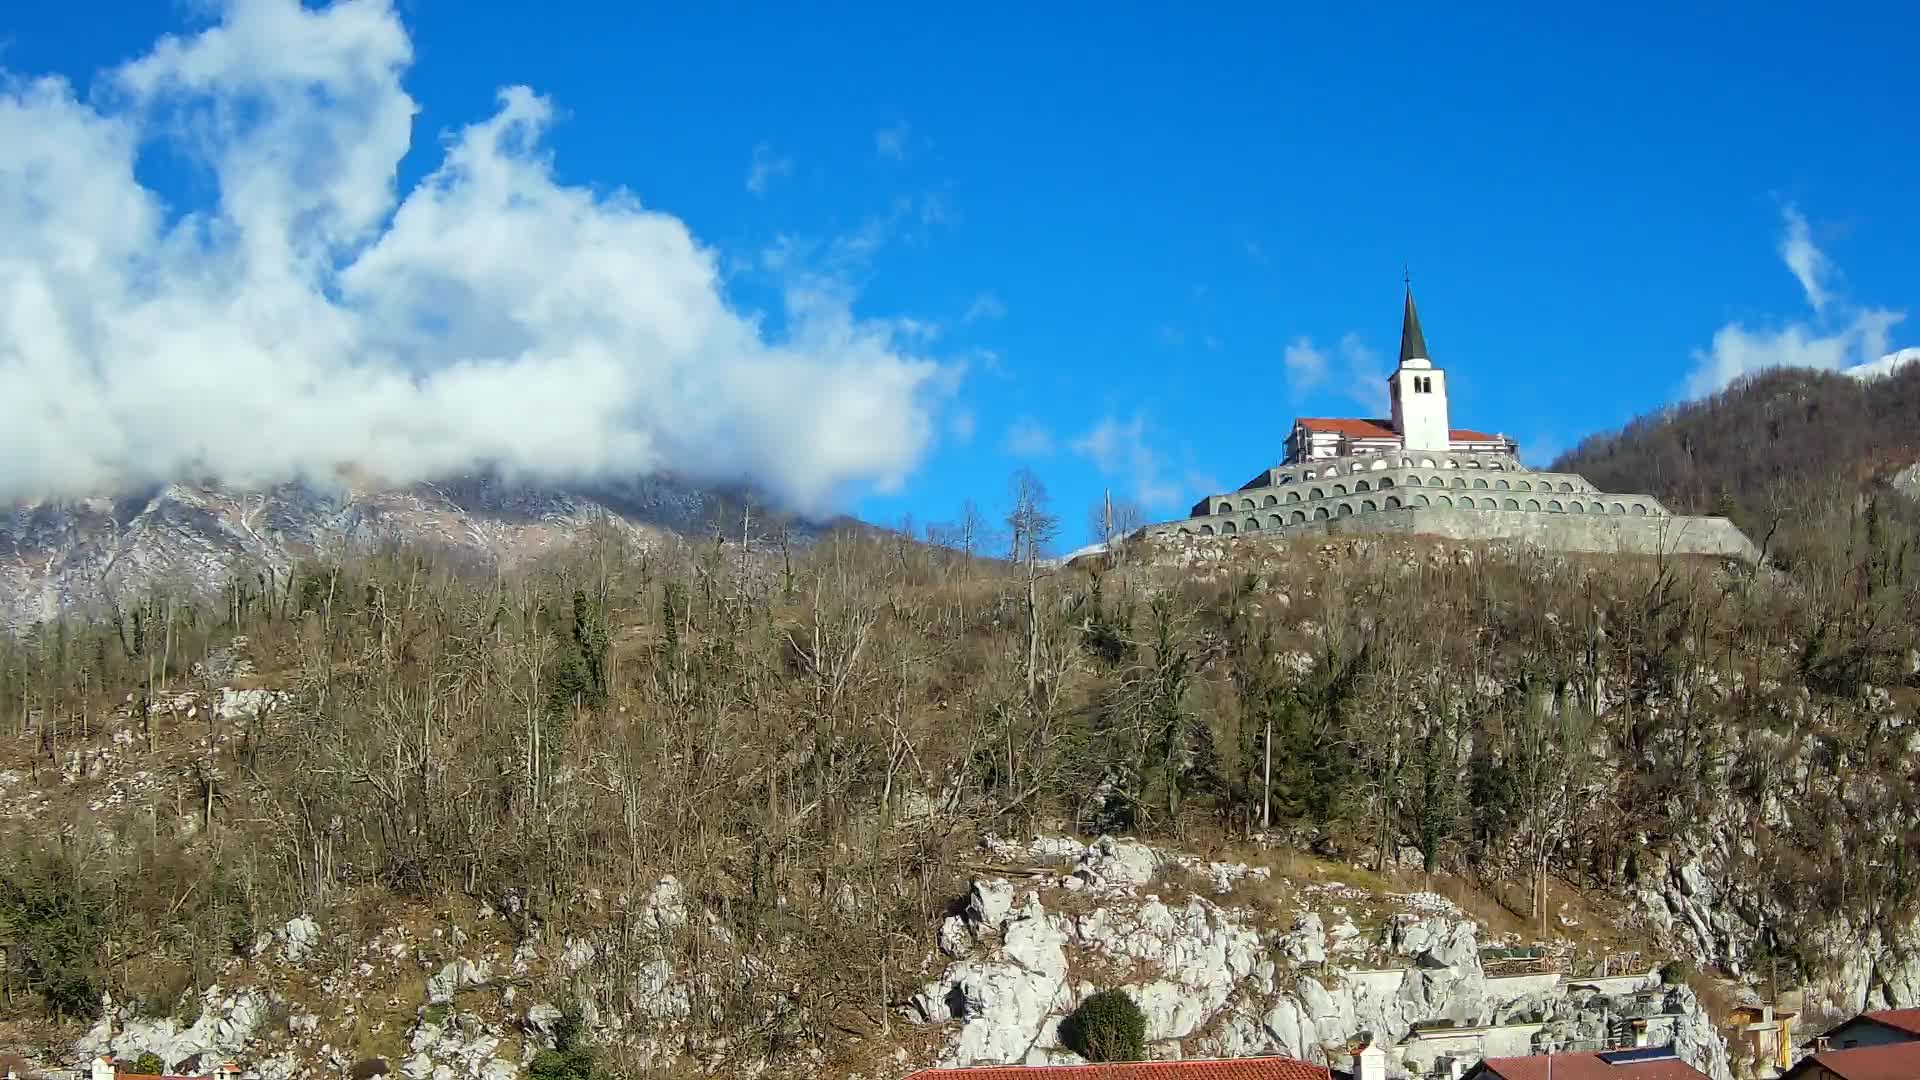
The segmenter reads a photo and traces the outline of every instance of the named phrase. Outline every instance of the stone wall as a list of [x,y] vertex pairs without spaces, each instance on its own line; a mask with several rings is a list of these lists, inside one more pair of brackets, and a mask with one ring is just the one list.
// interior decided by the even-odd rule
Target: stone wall
[[[1646,516],[1518,510],[1495,510],[1405,506],[1310,521],[1244,535],[1271,535],[1276,538],[1381,534],[1434,536],[1459,540],[1512,540],[1555,551],[1624,554],[1706,554],[1757,560],[1758,552],[1749,539],[1724,517]],[[1143,529],[1147,535],[1192,534],[1204,518]]]

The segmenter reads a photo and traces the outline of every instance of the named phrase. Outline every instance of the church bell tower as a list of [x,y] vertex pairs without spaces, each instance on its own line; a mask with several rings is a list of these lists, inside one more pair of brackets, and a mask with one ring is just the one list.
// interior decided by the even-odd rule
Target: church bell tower
[[1404,448],[1410,450],[1448,451],[1452,446],[1444,371],[1433,365],[1429,357],[1409,284],[1406,291],[1399,365],[1388,377],[1390,391],[1393,428],[1401,437]]

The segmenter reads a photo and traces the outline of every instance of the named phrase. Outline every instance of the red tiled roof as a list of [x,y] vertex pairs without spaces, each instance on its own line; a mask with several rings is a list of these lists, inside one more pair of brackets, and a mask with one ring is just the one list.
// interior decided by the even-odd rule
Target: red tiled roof
[[1894,1009],[1869,1012],[1862,1014],[1862,1018],[1874,1021],[1886,1026],[1920,1037],[1920,1009]]
[[1508,1080],[1548,1080],[1550,1059],[1552,1080],[1704,1080],[1705,1075],[1677,1058],[1661,1058],[1652,1060],[1608,1062],[1597,1052],[1588,1052],[1487,1059],[1482,1063],[1486,1071]]
[[[1325,432],[1343,435],[1350,438],[1398,438],[1390,419],[1378,418],[1332,418],[1305,417],[1296,419],[1296,424],[1317,432]],[[1485,442],[1497,441],[1498,436],[1467,429],[1450,429],[1449,436],[1452,441]]]
[[[1812,1064],[1846,1080],[1907,1080],[1920,1075],[1920,1041],[1893,1043],[1818,1053],[1799,1062],[1787,1075],[1803,1075],[1812,1071]],[[1911,1013],[1915,1010],[1896,1010],[1898,1012]]]
[[909,1075],[905,1080],[1331,1080],[1328,1068],[1287,1057],[1151,1062],[1108,1063],[1075,1066],[995,1066],[923,1070]]
[[1318,432],[1330,432],[1353,438],[1395,438],[1398,434],[1393,430],[1389,419],[1336,418],[1316,418],[1297,418],[1296,424]]

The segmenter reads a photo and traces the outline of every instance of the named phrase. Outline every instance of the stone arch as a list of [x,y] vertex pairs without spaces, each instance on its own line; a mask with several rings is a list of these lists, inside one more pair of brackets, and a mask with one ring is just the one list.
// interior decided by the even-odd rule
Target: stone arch
[[1314,515],[1314,520],[1325,520],[1331,516],[1327,508],[1323,506],[1315,508]]
[[1200,535],[1205,536],[1211,536],[1215,535],[1215,531],[1212,525],[1208,524],[1204,524],[1200,526]]
[[1193,535],[1192,530],[1183,526],[1178,528],[1177,533],[1182,536],[1189,536]]
[[1414,506],[1425,507],[1430,505],[1430,501],[1429,497],[1423,494],[1417,494],[1413,496],[1412,505]]
[[1423,457],[1419,459],[1419,467],[1431,469],[1438,467],[1434,459],[1430,457]]
[[1368,499],[1362,501],[1361,508],[1362,512],[1375,512],[1379,509],[1373,499]]
[[1437,497],[1438,506],[1450,508],[1454,505],[1452,498],[1444,494]]
[[1495,488],[1499,490],[1510,490],[1511,486],[1506,478],[1500,478],[1495,481]]
[[1338,506],[1337,516],[1342,517],[1352,516],[1354,512],[1353,507],[1349,502],[1340,502]]
[[1289,524],[1293,525],[1304,524],[1307,519],[1305,512],[1300,510],[1294,510],[1289,517]]
[[1465,489],[1469,486],[1466,478],[1457,476],[1452,480],[1452,487],[1456,489]]
[[1255,508],[1255,501],[1250,497],[1242,498],[1241,509],[1246,510],[1251,510]]
[[1392,477],[1387,476],[1379,478],[1378,487],[1381,491],[1395,486],[1395,482]]
[[1572,484],[1563,480],[1558,486],[1558,490],[1563,493],[1567,492],[1571,492],[1574,490]]
[[1234,535],[1238,532],[1235,523],[1231,521],[1226,521],[1221,523],[1221,531],[1222,535]]
[[1525,508],[1530,511],[1540,511],[1542,508],[1538,499],[1530,499],[1526,501]]
[[1348,472],[1352,474],[1357,474],[1365,470],[1369,467],[1365,462],[1358,460],[1351,462]]
[[1348,489],[1346,485],[1342,483],[1337,483],[1331,486],[1334,496],[1344,496],[1348,494]]
[[1475,478],[1472,486],[1476,489],[1488,489],[1489,485],[1485,478]]
[[1376,457],[1369,466],[1369,470],[1376,471],[1384,470],[1389,467],[1389,461],[1383,457]]
[[1564,505],[1558,500],[1550,500],[1548,504],[1549,511],[1557,513],[1564,512]]
[[1505,467],[1504,463],[1496,460],[1488,463],[1486,467],[1491,470],[1498,471],[1504,471]]
[[1387,496],[1383,503],[1383,508],[1387,510],[1392,510],[1401,508],[1403,504],[1401,500],[1398,496]]
[[1516,510],[1520,509],[1518,502],[1512,498],[1503,499],[1502,508],[1508,510]]
[[1525,480],[1516,481],[1517,490],[1526,491],[1531,491],[1532,487],[1530,482]]
[[1450,457],[1441,459],[1440,467],[1451,470],[1459,468],[1458,462],[1454,459]]
[[1298,503],[1301,499],[1300,493],[1296,490],[1291,490],[1286,493],[1286,502],[1291,503]]
[[1257,517],[1250,517],[1244,524],[1243,531],[1248,532],[1258,531],[1260,528],[1260,523]]
[[1278,499],[1276,495],[1270,493],[1265,495],[1262,501],[1263,507],[1271,507],[1277,505]]
[[1277,484],[1282,485],[1290,484],[1294,482],[1294,476],[1290,474],[1285,474],[1277,477]]
[[1636,502],[1632,506],[1632,514],[1642,516],[1647,515],[1647,509],[1645,504]]
[[1611,513],[1617,515],[1623,515],[1627,512],[1625,504],[1621,502],[1614,502],[1609,509]]
[[1219,505],[1217,512],[1223,514],[1227,514],[1233,512],[1233,507],[1230,501],[1222,501]]
[[1303,471],[1302,478],[1304,480],[1309,481],[1316,479],[1317,475],[1315,471],[1311,469]]
[[1483,468],[1482,464],[1478,459],[1472,458],[1468,458],[1464,466],[1469,469],[1478,470]]
[[1580,514],[1585,512],[1584,504],[1578,500],[1569,500],[1568,505],[1569,511],[1576,514]]
[[1323,489],[1317,488],[1312,489],[1309,498],[1316,500],[1326,497]]
[[1589,502],[1589,512],[1596,514],[1604,514],[1606,510],[1605,506],[1599,502]]
[[1370,482],[1364,478],[1356,482],[1355,489],[1356,492],[1367,492],[1372,490]]
[[1423,482],[1418,475],[1409,475],[1406,482],[1411,486],[1422,486]]
[[1414,467],[1414,463],[1412,459],[1404,456],[1400,460],[1400,464],[1402,468],[1410,468]]

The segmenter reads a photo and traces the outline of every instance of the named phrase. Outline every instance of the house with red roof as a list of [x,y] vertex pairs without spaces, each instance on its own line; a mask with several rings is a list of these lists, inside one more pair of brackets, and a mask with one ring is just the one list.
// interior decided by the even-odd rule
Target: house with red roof
[[1800,1060],[1784,1074],[1783,1080],[1907,1080],[1920,1077],[1920,1009],[1895,1009],[1862,1013],[1814,1039],[1814,1053]]
[[1527,1056],[1484,1059],[1465,1074],[1463,1080],[1708,1080],[1708,1076],[1679,1059],[1671,1045],[1598,1052],[1567,1052]]
[[1920,1040],[1920,1009],[1892,1009],[1863,1013],[1826,1032],[1816,1040],[1816,1048],[1842,1050]]

